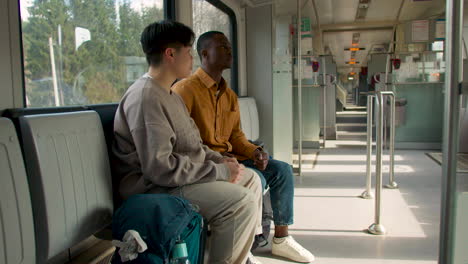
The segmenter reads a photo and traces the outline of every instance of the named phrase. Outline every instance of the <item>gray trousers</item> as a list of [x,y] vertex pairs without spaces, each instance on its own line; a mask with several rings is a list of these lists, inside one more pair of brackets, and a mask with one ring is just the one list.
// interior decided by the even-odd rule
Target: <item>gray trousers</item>
[[210,248],[208,264],[242,264],[246,263],[247,257],[252,245],[254,238],[254,234],[261,233],[262,191],[262,186],[259,178],[253,170],[245,168],[242,180],[237,184],[221,181],[189,185],[182,187],[170,192],[172,195],[181,196],[200,208],[199,212],[207,221],[210,226],[211,234],[209,238]]

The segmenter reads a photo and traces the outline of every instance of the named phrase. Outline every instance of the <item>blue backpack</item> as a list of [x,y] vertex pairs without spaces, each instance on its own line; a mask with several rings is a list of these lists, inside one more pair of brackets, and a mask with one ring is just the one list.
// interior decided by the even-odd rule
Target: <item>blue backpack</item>
[[[113,239],[122,240],[125,233],[129,230],[133,230],[137,231],[148,246],[146,251],[139,254],[137,259],[125,263],[133,264],[134,263],[165,264],[169,263],[172,250],[178,237],[185,241],[187,247],[189,259],[192,264],[202,264],[204,246],[202,233],[203,231],[203,217],[195,211],[190,203],[182,198],[166,194],[140,194],[132,196],[123,203],[114,214],[112,224]],[[112,263],[121,263],[120,257],[116,251]]]

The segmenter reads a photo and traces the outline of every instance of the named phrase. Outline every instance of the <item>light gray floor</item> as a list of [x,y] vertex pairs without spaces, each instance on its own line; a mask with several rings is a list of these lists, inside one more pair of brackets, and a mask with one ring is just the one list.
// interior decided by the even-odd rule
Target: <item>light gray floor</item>
[[[365,188],[365,146],[359,143],[349,147],[344,143],[328,141],[326,149],[321,149],[317,154],[310,150],[305,157],[303,178],[296,177],[295,202],[295,223],[289,230],[296,240],[311,251],[316,257],[314,263],[327,264],[380,264],[400,263],[415,264],[437,263],[438,249],[441,179],[441,167],[424,154],[429,151],[413,150],[395,150],[395,176],[400,188],[394,190],[384,189],[382,195],[382,223],[389,233],[384,236],[369,235],[365,231],[374,220],[374,200],[365,200],[358,197]],[[269,245],[253,252],[262,263],[292,263],[284,259],[277,258],[271,255],[271,249]],[[384,174],[384,183],[388,183],[388,174]],[[384,162],[388,172],[388,156]]]

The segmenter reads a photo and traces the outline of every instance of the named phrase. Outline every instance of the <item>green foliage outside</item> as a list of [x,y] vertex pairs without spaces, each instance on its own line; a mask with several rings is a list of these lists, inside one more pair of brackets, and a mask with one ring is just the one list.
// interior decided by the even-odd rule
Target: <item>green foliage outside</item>
[[[197,37],[204,33],[208,31],[219,31],[224,33],[228,38],[231,42],[230,21],[228,15],[223,12],[216,7],[209,3],[203,0],[193,0],[192,3],[192,8],[193,30],[196,36]],[[193,70],[195,70],[199,67],[201,63],[196,50],[196,46],[194,43],[194,59]],[[230,83],[230,70],[226,70],[223,72],[223,76],[227,82]]]
[[[117,102],[134,80],[136,73],[145,72],[147,67],[139,41],[140,35],[144,27],[150,23],[164,18],[163,10],[155,6],[151,7],[132,8],[130,0],[35,0],[30,8],[28,17],[22,17],[22,26],[26,92],[28,106],[33,107],[55,106],[55,97],[54,92],[49,38],[52,38],[59,95],[60,105],[72,105]],[[76,49],[75,44],[75,27],[85,28],[90,31],[91,40],[85,42]],[[59,41],[59,26],[61,30],[61,45]]]

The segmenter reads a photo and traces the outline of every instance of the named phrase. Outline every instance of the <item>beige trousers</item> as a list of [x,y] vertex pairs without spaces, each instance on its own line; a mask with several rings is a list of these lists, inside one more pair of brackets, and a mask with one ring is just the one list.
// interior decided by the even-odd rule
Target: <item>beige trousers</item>
[[183,197],[189,201],[200,209],[200,214],[207,220],[211,230],[209,260],[209,264],[245,264],[254,239],[254,234],[261,233],[262,189],[260,179],[253,170],[246,168],[244,171],[242,180],[237,184],[221,181],[189,185],[177,189],[171,192],[171,194]]

